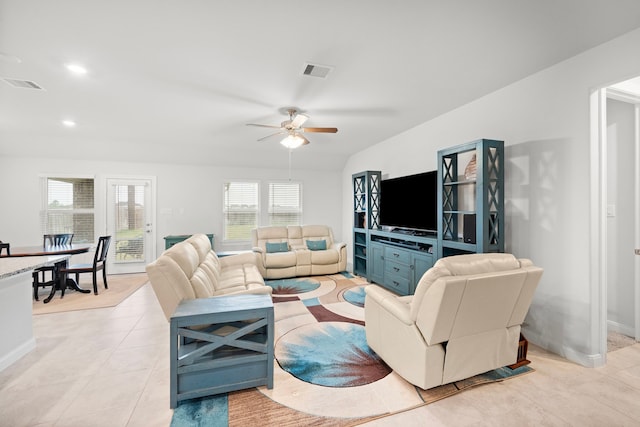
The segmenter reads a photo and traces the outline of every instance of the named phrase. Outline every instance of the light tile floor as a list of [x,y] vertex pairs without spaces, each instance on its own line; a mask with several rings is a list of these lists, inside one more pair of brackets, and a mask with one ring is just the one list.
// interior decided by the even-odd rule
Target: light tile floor
[[[34,316],[34,330],[37,341],[37,348],[0,374],[0,426],[61,426],[68,427],[169,426],[172,414],[169,404],[168,324],[149,285],[145,285],[118,307]],[[370,422],[367,426],[540,426],[638,426],[640,420],[640,343],[608,354],[608,366],[592,369],[584,368],[530,345],[529,357],[536,372],[511,381],[475,388],[427,406]]]

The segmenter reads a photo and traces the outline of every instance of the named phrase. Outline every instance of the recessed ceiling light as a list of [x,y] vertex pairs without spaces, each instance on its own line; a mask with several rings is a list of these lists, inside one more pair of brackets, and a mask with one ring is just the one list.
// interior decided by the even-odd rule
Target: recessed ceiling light
[[79,64],[71,63],[73,64],[67,64],[66,67],[68,70],[77,75],[82,75],[87,74],[88,70],[83,66]]
[[72,120],[64,120],[63,119],[62,124],[66,127],[72,128],[76,126],[76,122]]

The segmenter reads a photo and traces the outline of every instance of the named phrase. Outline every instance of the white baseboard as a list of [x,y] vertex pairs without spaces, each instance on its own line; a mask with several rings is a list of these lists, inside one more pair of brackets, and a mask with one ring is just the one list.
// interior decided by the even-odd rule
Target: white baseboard
[[31,339],[27,341],[7,354],[0,358],[0,372],[7,368],[18,360],[25,355],[36,348],[36,342],[35,338],[31,338]]
[[577,351],[564,345],[559,346],[555,343],[546,340],[539,334],[526,328],[523,328],[522,333],[530,343],[534,344],[546,350],[561,356],[572,362],[576,363],[585,367],[593,368],[603,366],[606,364],[606,355],[596,354],[588,354]]

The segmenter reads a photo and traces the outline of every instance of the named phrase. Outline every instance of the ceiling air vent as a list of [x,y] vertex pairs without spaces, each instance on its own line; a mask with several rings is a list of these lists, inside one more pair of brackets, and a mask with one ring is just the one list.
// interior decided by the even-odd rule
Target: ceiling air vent
[[43,88],[36,83],[31,81],[14,79],[6,78],[2,79],[13,87],[20,88],[43,90]]
[[322,78],[326,78],[329,72],[333,70],[333,67],[318,64],[306,63],[304,69],[303,74],[309,76]]

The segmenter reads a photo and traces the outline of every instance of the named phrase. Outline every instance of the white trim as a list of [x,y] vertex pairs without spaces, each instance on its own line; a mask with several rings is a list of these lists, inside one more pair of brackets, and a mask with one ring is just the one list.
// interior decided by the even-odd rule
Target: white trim
[[[634,179],[635,187],[634,191],[635,201],[635,248],[640,250],[640,104],[635,104],[634,113],[634,136],[635,156]],[[635,316],[635,339],[640,341],[640,256],[635,255],[634,281],[635,285],[635,302],[634,306]]]
[[608,98],[624,102],[635,104],[640,104],[640,95],[622,91],[617,89],[611,88],[607,88],[606,90]]
[[589,253],[590,263],[590,281],[589,286],[591,298],[591,312],[589,317],[591,325],[590,343],[596,354],[581,359],[589,366],[597,367],[606,364],[607,340],[607,261],[606,244],[607,240],[606,225],[606,202],[607,198],[606,183],[606,164],[607,160],[606,145],[606,89],[599,89],[592,92],[590,96],[590,194],[590,248]]
[[32,337],[27,341],[23,343],[1,358],[0,359],[0,372],[7,368],[27,354],[36,348],[36,340]]

